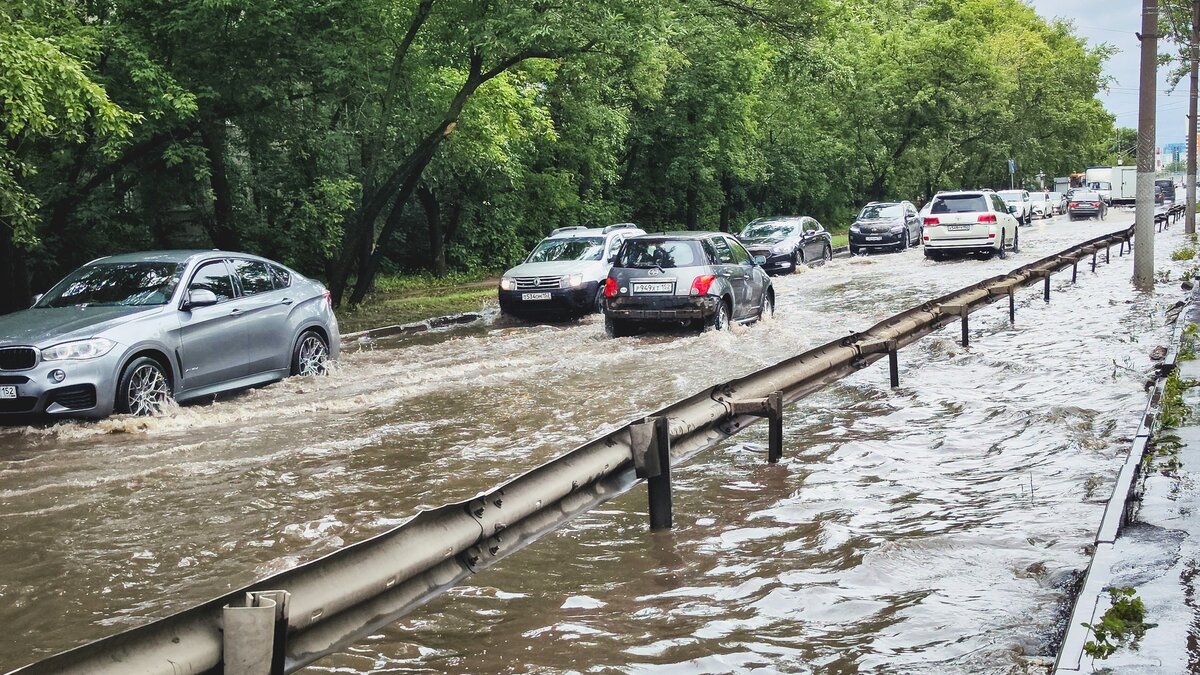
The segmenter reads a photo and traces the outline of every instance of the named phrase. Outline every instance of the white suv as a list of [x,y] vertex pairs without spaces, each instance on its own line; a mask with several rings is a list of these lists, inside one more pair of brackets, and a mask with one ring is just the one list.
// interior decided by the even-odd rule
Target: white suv
[[1009,206],[996,192],[989,190],[938,193],[932,201],[929,213],[924,219],[924,249],[926,257],[939,260],[954,252],[980,252],[1005,258],[1007,249],[1015,253],[1019,251],[1019,224],[1015,205]]
[[1017,207],[1014,215],[1020,224],[1028,225],[1032,223],[1033,207],[1033,203],[1029,192],[1022,189],[1016,189],[1014,190],[1003,190],[996,193],[1006,204]]

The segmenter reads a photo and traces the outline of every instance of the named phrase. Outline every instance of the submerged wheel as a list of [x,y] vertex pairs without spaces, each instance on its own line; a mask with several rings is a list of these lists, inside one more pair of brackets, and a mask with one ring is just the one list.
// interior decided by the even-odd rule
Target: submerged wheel
[[306,376],[323,375],[328,374],[329,358],[329,350],[327,342],[317,331],[307,330],[301,336],[297,343],[293,353],[291,371],[292,375]]
[[760,310],[759,319],[761,320],[768,317],[773,317],[775,312],[774,300],[773,295],[768,291],[763,292],[763,298]]
[[1019,243],[1019,227],[1015,232],[1014,239],[1011,251],[1015,254],[1020,252]]
[[709,328],[719,331],[728,329],[730,318],[729,302],[723,299],[718,302],[717,308],[709,322]]
[[150,357],[139,357],[126,366],[119,381],[116,402],[118,412],[141,416],[152,416],[161,414],[172,399],[171,387],[166,372],[160,362]]
[[826,244],[824,247],[822,257],[823,261],[826,263],[830,262],[833,258],[832,250],[829,244]]
[[993,254],[997,257],[1004,260],[1007,256],[1006,245],[1006,237],[1002,231],[999,248],[993,251]]
[[605,315],[605,332],[608,337],[613,338],[620,338],[629,336],[633,334],[633,323],[627,320],[615,319]]

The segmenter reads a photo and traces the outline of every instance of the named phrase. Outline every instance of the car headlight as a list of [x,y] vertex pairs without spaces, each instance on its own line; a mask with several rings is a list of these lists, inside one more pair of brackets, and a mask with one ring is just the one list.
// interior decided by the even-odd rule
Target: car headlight
[[889,231],[893,234],[897,234],[901,233],[904,229],[904,225],[897,225],[892,227]]
[[513,278],[507,277],[502,277],[500,281],[500,290],[513,290],[515,287],[515,282]]
[[42,349],[42,361],[83,360],[98,358],[103,356],[113,349],[116,343],[104,338],[91,338],[91,339],[69,342]]
[[852,232],[858,233],[860,230],[860,226],[856,224],[852,224],[849,229]]
[[782,254],[788,252],[790,248],[789,244],[784,243],[780,243],[770,249],[771,253],[776,254]]
[[578,273],[576,274],[572,274],[564,278],[568,287],[573,288],[577,288],[583,285],[583,275]]

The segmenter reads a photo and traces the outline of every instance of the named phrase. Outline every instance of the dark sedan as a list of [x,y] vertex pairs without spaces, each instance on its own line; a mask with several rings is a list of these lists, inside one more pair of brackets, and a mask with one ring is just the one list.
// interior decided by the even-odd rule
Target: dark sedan
[[748,323],[774,314],[775,298],[771,280],[761,267],[762,258],[753,259],[743,246],[730,235],[718,232],[674,232],[665,234],[645,235],[626,239],[605,282],[605,332],[613,338],[631,335],[651,325],[689,325],[724,330],[732,323]]
[[1071,197],[1068,206],[1068,215],[1070,220],[1085,218],[1097,218],[1103,220],[1107,213],[1107,205],[1099,193],[1092,191],[1077,191]]
[[768,274],[785,274],[793,272],[801,265],[820,260],[832,260],[832,236],[812,217],[774,217],[756,219],[745,227],[738,238],[752,256],[760,256],[767,261],[761,266]]
[[861,252],[880,249],[904,250],[913,245],[919,245],[922,239],[923,222],[914,205],[906,202],[873,202],[864,207],[849,230],[849,249],[852,256]]

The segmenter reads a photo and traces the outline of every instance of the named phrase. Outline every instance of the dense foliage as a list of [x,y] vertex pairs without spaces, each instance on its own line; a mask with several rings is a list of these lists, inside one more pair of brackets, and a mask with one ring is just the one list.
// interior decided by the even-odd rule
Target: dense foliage
[[740,227],[749,218],[771,213],[805,213],[838,227],[868,198],[924,199],[938,188],[1008,184],[1007,158],[1017,159],[1020,182],[1069,173],[1112,153],[1113,121],[1096,99],[1106,47],[1089,47],[1064,24],[1045,22],[1020,0],[107,0],[9,0],[0,9],[0,266],[4,273],[0,312],[15,309],[70,268],[99,255],[138,249],[215,246],[262,253],[329,281],[339,301],[361,302],[379,271],[494,269],[512,262],[553,226],[633,221],[649,229]]

